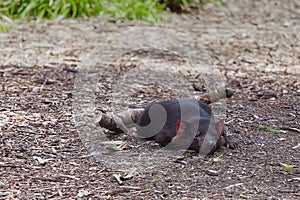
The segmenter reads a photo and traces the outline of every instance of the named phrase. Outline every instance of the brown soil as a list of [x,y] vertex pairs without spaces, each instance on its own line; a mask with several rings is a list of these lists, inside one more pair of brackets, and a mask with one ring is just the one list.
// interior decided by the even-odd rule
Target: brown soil
[[[225,121],[228,125],[232,133],[231,137],[241,145],[238,150],[222,149],[204,158],[188,154],[166,166],[152,171],[139,171],[131,175],[121,170],[109,168],[107,163],[95,158],[82,142],[72,115],[73,87],[76,80],[78,66],[87,60],[87,54],[110,36],[128,29],[132,26],[142,28],[150,25],[139,22],[128,22],[118,25],[106,23],[103,19],[96,18],[88,20],[65,20],[58,22],[43,22],[39,24],[19,24],[19,29],[0,35],[1,42],[0,83],[0,199],[7,199],[179,199],[300,199],[300,164],[299,160],[300,106],[300,38],[299,34],[300,4],[298,0],[282,1],[239,1],[227,0],[225,9],[208,4],[203,11],[179,16],[171,15],[165,16],[169,23],[149,26],[156,27],[167,27],[190,33],[191,38],[183,38],[187,42],[200,44],[201,48],[205,49],[227,80],[227,84],[237,91],[227,102]],[[111,83],[118,77],[113,69],[104,79],[99,78],[102,90],[97,103],[101,109],[114,110],[108,103]],[[157,96],[150,92],[156,88],[149,87],[145,93],[130,103],[131,107],[140,107],[152,100],[174,97],[171,91],[159,87]],[[126,150],[134,150],[135,145],[148,149],[158,149],[153,143],[123,135],[109,135],[109,139],[126,141],[130,146]],[[200,93],[206,90],[196,81],[195,74],[185,77]],[[121,177],[123,183],[117,182],[117,177]]]

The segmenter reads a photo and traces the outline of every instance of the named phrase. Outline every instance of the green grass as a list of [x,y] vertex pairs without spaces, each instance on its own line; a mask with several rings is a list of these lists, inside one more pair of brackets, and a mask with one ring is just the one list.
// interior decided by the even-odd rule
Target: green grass
[[9,30],[8,25],[4,22],[0,21],[0,32],[8,32]]
[[164,4],[160,4],[156,1],[150,0],[114,0],[112,1],[108,1],[111,3],[106,3],[101,12],[101,15],[105,16],[109,16],[115,20],[140,20],[150,22],[158,22],[162,20],[162,19],[159,14],[165,9],[165,5]]
[[213,159],[214,162],[221,162],[219,163],[223,162],[223,158],[220,156]]
[[276,129],[274,129],[271,127],[270,127],[263,125],[259,125],[259,129],[269,131],[267,132],[278,133],[280,132],[280,130]]
[[1,8],[0,12],[14,19],[20,19],[28,17],[40,18],[53,19],[60,17],[64,18],[67,17],[75,18],[76,17],[86,17],[97,14],[102,10],[102,2],[94,0],[35,0],[1,0]]
[[110,143],[109,146],[111,148],[116,148],[117,146],[118,145],[114,143]]
[[184,174],[184,179],[188,180],[190,178],[188,174]]
[[286,166],[281,169],[284,171],[289,172],[293,171],[293,168],[289,166]]
[[158,183],[159,182],[163,181],[163,178],[154,178],[152,182]]
[[[30,20],[51,19],[49,20],[68,18],[85,18],[99,15],[111,18],[111,21],[118,22],[124,20],[141,20],[152,23],[158,22],[162,20],[160,13],[164,11],[170,1],[166,0],[162,3],[156,0],[0,0],[0,31],[8,31],[8,26],[13,24],[11,21],[17,19],[26,20]],[[200,9],[203,3],[212,2],[217,4],[222,0],[177,0],[177,3],[184,6],[188,10],[190,5],[197,5]]]
[[0,16],[4,16],[8,17],[12,19],[22,19],[26,18],[41,19],[72,18],[83,17],[88,17],[96,15],[103,15],[116,18],[123,19],[127,19],[131,20],[134,19],[147,21],[151,22],[155,22],[160,20],[159,13],[163,11],[166,5],[161,4],[154,0],[82,0],[0,0]]

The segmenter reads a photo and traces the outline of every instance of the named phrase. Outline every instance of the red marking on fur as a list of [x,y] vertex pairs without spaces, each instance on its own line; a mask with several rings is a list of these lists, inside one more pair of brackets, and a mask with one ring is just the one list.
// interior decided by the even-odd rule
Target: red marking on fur
[[216,123],[217,127],[217,130],[220,135],[223,131],[225,126],[223,121],[221,120]]
[[179,120],[177,122],[176,129],[176,133],[181,133],[185,130],[187,125],[185,121]]

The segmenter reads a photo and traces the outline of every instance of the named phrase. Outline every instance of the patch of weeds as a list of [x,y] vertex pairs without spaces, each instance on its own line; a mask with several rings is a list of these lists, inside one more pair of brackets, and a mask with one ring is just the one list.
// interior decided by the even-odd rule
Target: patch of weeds
[[91,85],[86,84],[85,83],[83,87],[86,89],[92,88],[91,87]]
[[185,153],[187,157],[192,157],[193,155],[193,151],[186,151]]
[[[4,16],[5,18],[10,20],[19,19],[25,19],[29,20],[33,19],[39,21],[42,19],[56,19],[86,17],[96,16],[99,15],[114,18],[109,21],[118,22],[124,20],[141,20],[153,23],[162,21],[160,14],[162,12],[168,7],[174,7],[180,10],[183,6],[185,10],[190,10],[191,6],[201,9],[204,3],[214,3],[219,5],[223,5],[222,0],[145,0],[79,0],[6,0],[0,0],[0,17]],[[3,19],[0,19],[0,31],[8,32],[8,27]]]
[[269,131],[267,132],[277,133],[281,132],[281,131],[277,129],[272,129],[274,128],[263,125],[259,125],[259,129],[262,130]]
[[213,159],[214,162],[221,162],[219,163],[223,162],[223,158],[220,156]]
[[[1,14],[1,8],[0,9],[0,32],[7,32],[9,31],[9,27],[11,27],[11,26],[15,28],[17,28],[14,24],[12,19],[11,19],[5,15]],[[1,3],[0,6],[1,7]]]
[[[149,0],[147,1],[141,0],[70,0],[2,0],[0,3],[0,16],[4,16],[11,20],[16,19],[29,20],[33,19],[38,21],[42,19],[48,19],[79,18],[83,18],[100,15],[114,18],[115,21],[120,20],[141,20],[149,22],[157,22],[162,20],[159,14],[164,11],[166,5],[155,0]],[[7,27],[0,18],[0,30],[4,31],[8,31]]]
[[117,146],[117,144],[113,143],[109,143],[109,147],[112,148],[116,148]]
[[188,174],[184,174],[184,177],[186,180],[189,179],[189,175]]
[[163,178],[155,178],[155,180],[154,178],[152,182],[159,183],[157,182],[162,182],[163,180]]
[[282,171],[289,172],[293,171],[293,167],[289,166],[285,166],[281,169],[284,170]]
[[156,1],[152,1],[148,0],[149,1],[139,0],[114,0],[112,1],[108,1],[102,5],[104,5],[102,12],[101,10],[101,15],[112,17],[115,20],[140,20],[150,22],[152,23],[161,21],[162,19],[159,14],[164,11],[165,7],[165,4],[161,4]]
[[97,128],[95,125],[91,125],[90,128],[93,132],[94,131],[98,129]]
[[103,5],[103,0],[79,0],[81,1],[73,0],[20,0],[2,0],[0,3],[0,13],[9,17],[13,19],[22,19],[26,18],[47,19],[66,18],[87,17],[99,14],[102,9]]
[[0,21],[0,32],[8,32],[9,30],[8,26],[4,24],[4,23]]

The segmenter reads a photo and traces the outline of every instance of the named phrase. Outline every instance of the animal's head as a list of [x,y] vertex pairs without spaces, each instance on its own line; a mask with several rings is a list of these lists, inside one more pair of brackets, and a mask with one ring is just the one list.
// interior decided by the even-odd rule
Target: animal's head
[[224,129],[224,125],[223,121],[219,121],[216,123],[209,119],[199,118],[189,120],[178,120],[176,128],[176,136],[172,139],[171,144],[179,149],[185,149],[190,148],[188,149],[194,150],[203,154],[208,154],[212,152],[216,149],[217,143]]

